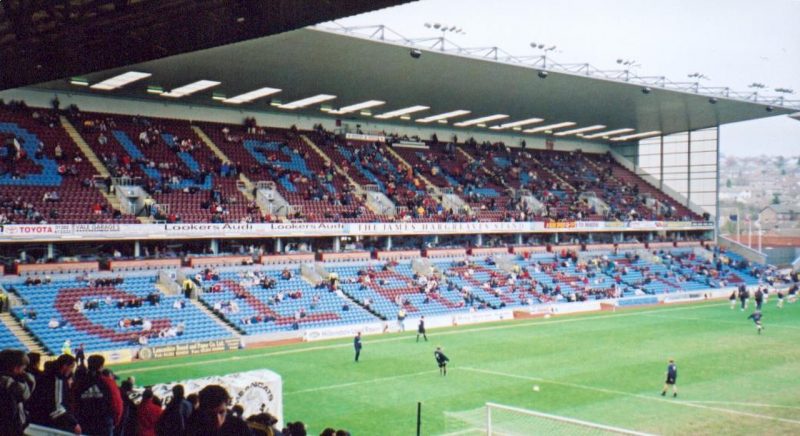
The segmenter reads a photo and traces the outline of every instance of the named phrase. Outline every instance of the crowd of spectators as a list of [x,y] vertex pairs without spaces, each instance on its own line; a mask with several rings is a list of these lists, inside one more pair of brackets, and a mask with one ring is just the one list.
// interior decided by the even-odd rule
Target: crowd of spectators
[[[97,353],[84,359],[65,353],[46,363],[40,369],[41,355],[14,349],[0,350],[0,397],[4,406],[0,411],[0,426],[3,435],[22,436],[28,425],[35,424],[73,434],[131,436],[306,436],[306,425],[300,421],[290,422],[283,428],[277,428],[278,419],[267,412],[261,412],[247,417],[243,416],[243,406],[236,404],[231,407],[232,397],[225,387],[215,384],[206,385],[198,392],[186,396],[184,385],[174,385],[168,403],[156,396],[150,387],[136,389],[133,376],[119,382],[117,375],[105,367],[105,358]],[[349,431],[327,428],[320,434],[327,436],[349,436]]]

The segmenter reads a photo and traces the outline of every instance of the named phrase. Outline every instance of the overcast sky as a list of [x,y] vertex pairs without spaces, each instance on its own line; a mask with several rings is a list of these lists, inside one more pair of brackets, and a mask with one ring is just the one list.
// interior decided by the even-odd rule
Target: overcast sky
[[[688,81],[687,74],[700,71],[711,79],[702,81],[702,86],[728,86],[737,91],[748,91],[750,83],[759,82],[770,88],[789,88],[795,91],[791,99],[800,100],[800,0],[561,0],[423,0],[418,2],[339,20],[338,23],[348,26],[384,24],[409,38],[438,36],[439,33],[423,27],[426,22],[438,22],[463,28],[467,34],[446,36],[461,47],[498,46],[515,55],[534,55],[529,42],[543,43],[557,46],[551,57],[561,63],[587,62],[601,69],[619,69],[615,61],[619,58],[631,59],[642,65],[635,70],[641,76],[665,76],[673,81]],[[800,122],[784,116],[722,126],[721,145],[723,154],[743,156],[762,154],[800,155]]]

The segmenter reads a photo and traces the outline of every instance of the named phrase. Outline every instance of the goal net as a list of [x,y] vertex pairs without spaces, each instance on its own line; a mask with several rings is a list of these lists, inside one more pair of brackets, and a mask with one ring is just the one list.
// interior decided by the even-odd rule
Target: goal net
[[648,435],[644,433],[616,427],[514,407],[491,403],[486,403],[485,407],[477,409],[457,412],[445,412],[445,435],[452,436],[460,435],[467,436],[479,435],[494,436],[564,435],[608,435],[612,434],[635,435]]

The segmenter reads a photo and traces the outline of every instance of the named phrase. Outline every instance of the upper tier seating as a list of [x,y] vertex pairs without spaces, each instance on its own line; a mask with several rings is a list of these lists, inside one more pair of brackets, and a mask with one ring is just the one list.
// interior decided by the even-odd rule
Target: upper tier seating
[[[609,155],[562,151],[510,149],[499,144],[470,144],[462,147],[471,155],[480,159],[493,174],[503,174],[502,183],[515,189],[524,188],[529,190],[543,203],[548,206],[548,217],[558,219],[610,220],[615,219],[625,220],[636,219],[656,220],[665,219],[699,219],[699,217],[614,161]],[[597,197],[610,207],[610,211],[604,216],[590,206],[587,201],[580,199],[581,194]],[[649,197],[664,205],[663,210],[646,204]]]
[[203,130],[236,166],[254,182],[274,181],[280,193],[300,213],[289,218],[301,218],[307,221],[370,222],[379,220],[374,213],[364,205],[363,200],[358,198],[346,178],[336,172],[333,166],[304,141],[301,135],[311,133],[288,129],[233,126],[210,123],[203,123]]
[[117,177],[129,177],[137,180],[161,207],[161,216],[155,218],[171,221],[194,222],[239,222],[245,220],[260,221],[260,211],[244,197],[237,187],[236,167],[224,164],[197,136],[187,121],[88,113],[82,113],[80,119],[81,133],[113,175]]
[[[0,161],[0,223],[79,223],[136,222],[134,217],[114,213],[113,209],[95,186],[96,171],[61,126],[59,117],[50,110],[26,108],[18,105],[0,107]],[[71,201],[80,197],[81,201]],[[15,141],[20,147],[16,148]]]
[[[230,333],[187,300],[180,296],[165,296],[156,289],[154,276],[129,275],[122,277],[124,283],[96,285],[75,279],[57,278],[50,283],[30,284],[17,280],[11,284],[25,304],[13,309],[13,314],[41,341],[48,352],[58,355],[65,340],[69,339],[74,346],[83,342],[87,350],[97,351],[136,347],[139,343],[140,336],[147,336],[147,345],[154,346],[227,338],[231,337]],[[141,301],[139,305],[119,307],[119,303],[133,300]],[[48,327],[52,319],[60,323],[58,328]],[[184,308],[175,308],[176,300],[182,301]],[[151,304],[149,299],[159,299],[158,304]],[[35,320],[30,317],[31,309],[36,313]],[[145,331],[148,322],[152,325],[149,331]]]
[[[233,222],[270,220],[237,187],[239,173],[246,174],[251,181],[274,181],[279,191],[293,207],[289,219],[301,221],[366,222],[389,220],[437,221],[586,220],[680,220],[702,219],[691,211],[612,159],[610,155],[562,151],[509,148],[501,143],[492,144],[429,142],[426,148],[395,147],[384,143],[346,143],[321,129],[310,131],[259,127],[251,122],[244,126],[204,123],[198,124],[226,156],[217,156],[197,135],[189,121],[75,112],[70,115],[85,139],[114,176],[137,179],[162,207],[156,209],[158,220],[192,222]],[[116,214],[94,185],[97,173],[66,133],[52,110],[26,108],[18,104],[0,109],[0,138],[17,137],[22,152],[18,153],[11,144],[0,149],[3,172],[0,176],[0,222],[137,222],[133,216]],[[397,215],[391,218],[376,215],[356,193],[352,183],[365,187],[373,185],[397,205]],[[470,210],[445,210],[441,200],[429,193],[429,182],[439,192],[453,192],[466,202]],[[533,214],[516,194],[521,188],[530,191],[545,207]],[[65,202],[63,198],[82,198],[81,203]],[[346,172],[347,178],[336,170],[336,165]]]
[[349,175],[365,186],[370,185],[377,186],[395,205],[398,210],[395,220],[430,221],[442,221],[446,219],[444,212],[434,198],[427,193],[425,184],[419,176],[418,170],[411,170],[388,151],[385,144],[355,143],[344,144],[337,142],[325,141],[319,143],[321,149],[338,162]]
[[441,188],[450,188],[466,201],[479,221],[505,221],[512,218],[519,219],[519,215],[511,198],[506,193],[507,189],[497,174],[503,173],[494,173],[485,169],[485,162],[481,159],[476,159],[472,161],[453,144],[437,144],[429,144],[429,149],[425,150],[397,147],[397,152],[418,171],[428,177],[431,182]]

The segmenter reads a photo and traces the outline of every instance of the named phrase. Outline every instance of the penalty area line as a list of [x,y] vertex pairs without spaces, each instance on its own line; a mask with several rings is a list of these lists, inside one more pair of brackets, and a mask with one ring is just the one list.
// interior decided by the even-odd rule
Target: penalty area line
[[610,389],[572,383],[546,379],[537,377],[525,376],[502,372],[468,367],[461,367],[460,370],[470,371],[480,373],[537,382],[559,385],[574,388],[588,390],[610,394],[625,396],[668,404],[722,412],[730,414],[755,418],[776,421],[796,425],[800,425],[800,421],[791,419],[778,417],[756,413],[728,409],[720,407],[715,407],[694,402],[690,402],[679,400],[671,400]]

